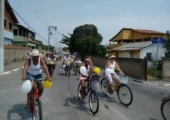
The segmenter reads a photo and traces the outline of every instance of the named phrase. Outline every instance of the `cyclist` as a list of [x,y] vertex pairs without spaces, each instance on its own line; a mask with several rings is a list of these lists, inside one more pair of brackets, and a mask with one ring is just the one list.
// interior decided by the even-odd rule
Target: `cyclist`
[[71,66],[72,60],[69,56],[68,53],[64,59],[63,64],[65,65],[64,68],[65,70],[70,69],[71,69]]
[[91,56],[90,55],[86,58],[90,61],[90,63],[93,67],[92,59],[91,61]]
[[[39,51],[36,49],[32,50],[32,51],[31,55],[29,59],[26,59],[24,66],[24,68],[22,74],[22,80],[30,79],[32,84],[32,88],[34,87],[35,83],[34,81],[37,79],[41,79],[43,76],[42,72],[42,68],[43,68],[46,74],[48,80],[52,80],[49,74],[48,70],[44,61],[42,57],[40,57]],[[30,91],[27,95],[27,102],[25,107],[28,108],[30,107],[30,102],[32,91],[31,89],[31,93]],[[43,91],[43,86],[41,82],[38,86],[40,92],[40,96],[42,95]]]
[[[47,65],[48,66],[48,70],[52,78],[52,75],[55,69],[56,63],[56,59],[54,55],[52,54],[51,53],[50,58]],[[49,70],[51,69],[52,66],[53,71]],[[51,74],[51,72],[52,72],[52,73]]]
[[[82,102],[84,102],[84,100],[87,94],[86,91],[86,81],[88,77],[89,76],[82,75],[80,72],[80,78],[79,79],[82,87],[81,88],[83,89],[80,90],[82,97]],[[92,71],[92,68],[91,63],[89,59],[85,59],[85,64],[84,65],[86,69],[88,74]]]
[[113,90],[111,86],[112,86],[113,82],[114,79],[115,85],[115,89],[117,89],[117,88],[120,84],[120,79],[116,72],[115,73],[115,69],[117,69],[119,73],[120,74],[124,74],[120,68],[118,64],[115,59],[116,57],[113,55],[111,55],[108,59],[108,60],[105,65],[105,69],[106,67],[105,71],[105,75],[108,79],[109,81],[108,88],[107,88],[109,93],[113,93]]

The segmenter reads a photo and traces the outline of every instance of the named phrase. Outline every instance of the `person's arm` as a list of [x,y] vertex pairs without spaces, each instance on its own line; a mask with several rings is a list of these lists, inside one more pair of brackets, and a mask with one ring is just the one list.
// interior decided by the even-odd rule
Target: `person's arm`
[[108,68],[108,60],[105,65],[106,68]]
[[120,68],[117,62],[115,62],[115,66],[117,70],[118,70],[120,74],[124,74]]
[[43,68],[46,75],[47,75],[47,79],[52,80],[49,73],[46,65],[43,59],[41,57],[40,59],[42,67]]
[[23,70],[22,75],[22,80],[25,80],[26,78],[26,73],[28,69],[29,64],[29,60],[31,59],[26,59],[26,61],[25,61]]

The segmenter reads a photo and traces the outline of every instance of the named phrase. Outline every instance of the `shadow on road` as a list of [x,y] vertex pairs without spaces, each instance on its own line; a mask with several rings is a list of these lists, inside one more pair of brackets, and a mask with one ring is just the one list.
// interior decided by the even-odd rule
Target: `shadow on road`
[[[74,108],[81,111],[84,111],[90,115],[93,116],[90,111],[87,107],[87,103],[82,104],[80,100],[79,101],[78,97],[74,96],[73,97],[69,97],[66,99],[64,104],[63,105],[65,106]],[[87,98],[86,97],[86,99],[87,99]]]
[[59,76],[65,76],[67,75],[63,72],[64,73],[58,73]]
[[31,114],[30,109],[25,109],[25,105],[23,104],[18,104],[16,105],[15,105],[8,111],[7,116],[7,120],[27,120],[31,118],[32,117]]
[[[118,96],[112,95],[108,95],[108,96],[103,94],[102,92],[97,92],[97,94],[100,100],[103,100],[105,102],[114,103],[122,107],[128,108],[127,107],[121,104],[118,100],[118,99],[113,98],[116,97]],[[113,92],[113,94],[114,94],[114,93]],[[114,97],[113,97],[113,96],[114,96]]]

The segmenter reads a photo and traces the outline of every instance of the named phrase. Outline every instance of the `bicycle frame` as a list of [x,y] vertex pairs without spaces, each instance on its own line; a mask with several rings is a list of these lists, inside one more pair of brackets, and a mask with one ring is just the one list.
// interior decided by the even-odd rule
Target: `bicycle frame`
[[33,94],[32,92],[33,96],[33,100],[32,103],[33,101],[32,106],[32,111],[34,115],[36,114],[36,110],[35,109],[36,105],[36,101],[40,98],[38,86],[37,88],[37,82],[36,82],[34,87],[33,90]]

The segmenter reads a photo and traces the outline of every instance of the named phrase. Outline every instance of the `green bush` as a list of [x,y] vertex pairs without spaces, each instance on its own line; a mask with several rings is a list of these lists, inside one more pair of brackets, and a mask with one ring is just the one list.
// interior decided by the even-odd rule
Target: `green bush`
[[161,72],[161,70],[154,68],[148,68],[147,70],[147,74],[155,77],[160,78],[162,77]]

